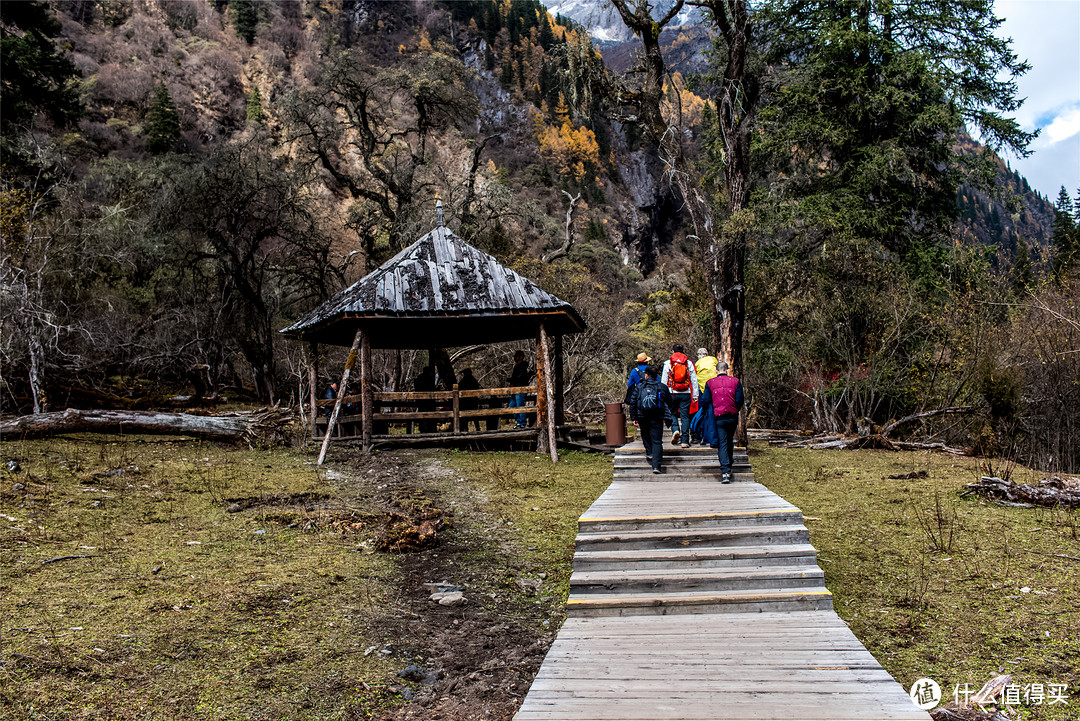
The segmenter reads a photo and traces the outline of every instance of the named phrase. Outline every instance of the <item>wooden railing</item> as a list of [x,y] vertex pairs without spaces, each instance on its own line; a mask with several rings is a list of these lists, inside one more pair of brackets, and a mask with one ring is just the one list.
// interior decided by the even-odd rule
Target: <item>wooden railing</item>
[[[461,421],[480,421],[509,416],[525,415],[535,417],[538,411],[536,401],[537,386],[530,386],[461,390],[455,385],[452,390],[423,392],[373,392],[372,423],[388,428],[389,423],[406,423],[406,433],[413,433],[415,422],[451,422],[453,434],[461,434]],[[352,425],[359,421],[361,413],[362,394],[347,395],[343,400],[343,418],[338,420],[343,424]],[[526,406],[510,408],[503,405],[515,394],[526,394]],[[317,406],[324,408],[333,407],[336,399],[324,399],[316,402]],[[494,400],[498,401],[500,407],[467,408],[473,403],[491,406]],[[419,410],[440,405],[445,406],[441,408]],[[396,409],[388,411],[380,410],[388,407]],[[403,411],[397,409],[402,407],[412,409]],[[462,410],[462,399],[467,407]]]

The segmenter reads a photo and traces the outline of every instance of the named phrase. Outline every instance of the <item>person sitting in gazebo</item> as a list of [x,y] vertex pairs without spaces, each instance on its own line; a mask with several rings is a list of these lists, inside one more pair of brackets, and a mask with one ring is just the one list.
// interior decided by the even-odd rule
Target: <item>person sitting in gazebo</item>
[[[475,377],[471,368],[467,368],[462,371],[458,384],[459,391],[479,390],[481,386],[479,382]],[[462,398],[459,402],[459,406],[461,411],[475,410],[479,407],[479,403],[477,399],[473,398]],[[459,421],[459,427],[462,432],[467,432],[469,427],[469,417],[462,417]],[[477,431],[482,430],[480,419],[473,417],[473,422]]]
[[[514,366],[509,381],[511,387],[522,387],[530,384],[531,376],[528,364],[525,359],[525,353],[521,350],[516,350],[514,356]],[[525,408],[525,393],[514,393],[508,407],[513,408]],[[525,413],[515,414],[516,428],[527,428],[527,417]]]

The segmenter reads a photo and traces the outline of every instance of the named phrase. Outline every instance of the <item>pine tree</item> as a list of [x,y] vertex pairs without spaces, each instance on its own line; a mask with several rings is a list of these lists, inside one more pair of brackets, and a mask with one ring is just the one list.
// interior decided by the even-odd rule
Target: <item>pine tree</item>
[[254,0],[230,0],[230,4],[235,14],[234,21],[234,27],[238,36],[242,37],[249,45],[253,43],[255,36],[258,18],[257,9]]
[[1055,217],[1053,227],[1053,239],[1054,253],[1053,266],[1056,278],[1061,282],[1069,275],[1080,259],[1080,240],[1076,220],[1075,207],[1064,186],[1062,186],[1055,206]]
[[180,138],[180,123],[178,113],[169,93],[164,84],[159,84],[145,117],[144,132],[146,139],[146,149],[153,154],[168,152],[175,150]]
[[546,10],[542,11],[538,41],[542,48],[546,51],[550,48],[554,39],[554,35],[548,17]]
[[39,111],[47,115],[58,125],[68,125],[78,118],[82,111],[82,105],[73,82],[80,74],[68,57],[57,52],[52,40],[61,33],[61,27],[47,4],[39,2],[0,2],[0,120],[5,126],[30,122]]
[[260,123],[263,119],[264,115],[262,105],[261,93],[256,85],[248,95],[246,107],[246,119],[250,122]]
[[1022,293],[1034,286],[1034,269],[1031,257],[1030,247],[1023,237],[1018,237],[1016,244],[1016,248],[1011,271],[1011,280],[1014,290],[1018,293]]

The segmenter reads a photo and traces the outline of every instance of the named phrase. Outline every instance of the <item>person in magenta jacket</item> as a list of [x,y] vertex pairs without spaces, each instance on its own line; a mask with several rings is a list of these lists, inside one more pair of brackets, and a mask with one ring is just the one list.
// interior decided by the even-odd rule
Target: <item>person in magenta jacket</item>
[[732,475],[734,437],[738,422],[738,415],[743,405],[743,393],[741,382],[728,374],[729,365],[725,362],[720,360],[717,365],[718,375],[707,382],[702,390],[700,404],[711,403],[713,410],[713,418],[716,430],[718,457],[721,467],[722,483],[730,483]]

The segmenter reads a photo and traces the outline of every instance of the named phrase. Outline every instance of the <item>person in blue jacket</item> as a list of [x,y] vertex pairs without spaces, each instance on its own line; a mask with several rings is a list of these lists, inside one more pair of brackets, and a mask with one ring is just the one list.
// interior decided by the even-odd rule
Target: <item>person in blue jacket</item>
[[646,456],[654,474],[662,473],[664,417],[665,411],[671,412],[673,401],[669,388],[658,380],[659,370],[654,366],[648,366],[645,370],[645,379],[630,388],[629,403],[631,418],[640,431]]

